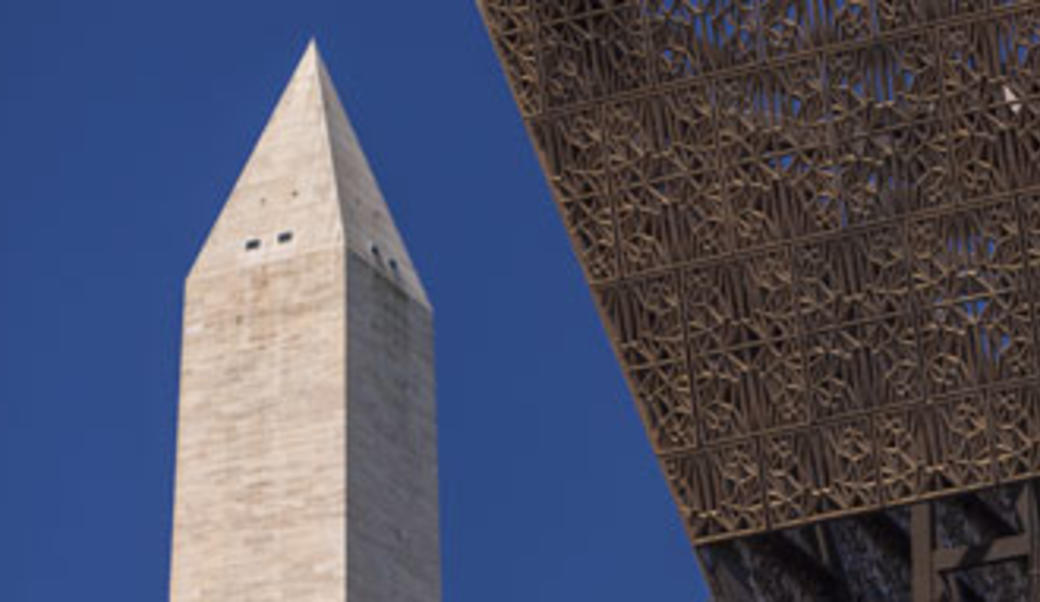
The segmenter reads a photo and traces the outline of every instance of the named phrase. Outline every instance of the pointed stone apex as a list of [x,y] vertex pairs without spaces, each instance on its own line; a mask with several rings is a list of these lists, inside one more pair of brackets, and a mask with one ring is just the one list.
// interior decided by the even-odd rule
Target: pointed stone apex
[[322,60],[321,54],[315,37],[311,37],[308,42],[300,62],[309,60],[317,62],[321,62]]
[[289,85],[300,76],[304,76],[308,75],[312,76],[317,74],[322,70],[317,67],[323,62],[315,39],[311,38],[307,44],[298,62]]
[[260,249],[281,249],[269,242],[280,233],[292,232],[293,248],[303,251],[310,246],[341,244],[385,275],[423,305],[429,305],[426,293],[323,61],[315,39],[311,38],[231,195],[193,271],[219,270],[267,256],[262,253],[244,254],[245,244],[255,244]]
[[322,96],[323,107],[344,229],[344,235],[348,248],[376,269],[383,272],[420,303],[429,306],[427,295],[388,206],[375,179],[361,145],[315,43],[308,47],[308,54],[313,55]]

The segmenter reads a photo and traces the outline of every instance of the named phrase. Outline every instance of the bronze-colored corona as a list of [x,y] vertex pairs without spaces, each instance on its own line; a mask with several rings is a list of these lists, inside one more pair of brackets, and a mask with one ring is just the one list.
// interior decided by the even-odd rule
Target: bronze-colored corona
[[[941,573],[932,510],[998,486],[1010,505],[1009,534],[1019,528],[1030,564],[1038,565],[1032,485],[1013,485],[1040,476],[1040,400],[1037,325],[1040,259],[1040,2],[1002,0],[479,0],[481,11],[692,542],[720,551],[702,557],[708,567],[744,542],[829,521],[828,539],[840,520],[888,520],[899,533],[927,525],[928,570],[913,566],[916,600],[939,599],[941,586],[922,583]],[[810,556],[827,555],[823,543]]]

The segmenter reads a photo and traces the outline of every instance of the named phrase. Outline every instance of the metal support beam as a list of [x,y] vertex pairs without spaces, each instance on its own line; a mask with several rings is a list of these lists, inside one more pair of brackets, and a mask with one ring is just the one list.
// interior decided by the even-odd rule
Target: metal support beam
[[[967,570],[1023,558],[1027,560],[1030,600],[1040,600],[1040,508],[1038,508],[1037,483],[1034,481],[1020,485],[1016,506],[1019,519],[1017,532],[1011,535],[993,538],[980,545],[951,548],[937,548],[932,503],[923,503],[913,506],[911,511],[913,594],[913,602],[936,602],[942,598],[944,591],[951,602],[958,602],[963,598],[961,588],[966,585],[957,576]],[[981,508],[980,502],[969,501],[965,508]],[[978,520],[979,512],[970,513]]]
[[911,524],[912,598],[913,602],[936,602],[937,598],[934,591],[933,551],[934,546],[932,507],[928,501],[911,506]]
[[[911,506],[909,523],[894,520],[887,511],[851,519],[879,545],[885,561],[908,568],[909,579],[893,591],[893,595],[909,595],[912,602],[979,602],[991,594],[1029,602],[1040,601],[1040,481],[1006,486],[1014,493],[1016,516],[990,507],[980,500],[938,500]],[[712,587],[721,602],[770,602],[814,596],[819,600],[844,602],[862,595],[859,582],[864,576],[854,570],[856,559],[843,557],[835,545],[834,525],[821,524],[805,528],[712,545],[702,549],[713,561],[704,566],[712,578]],[[968,530],[982,538],[980,545],[953,547],[940,535],[939,518],[942,504],[964,511],[955,515],[970,524]],[[988,566],[998,571],[1007,570],[1009,564],[1024,572],[1025,584],[1019,579],[997,583],[987,579]],[[755,576],[759,561],[777,571]],[[763,583],[762,576],[770,577],[769,583]]]
[[933,570],[943,572],[996,563],[1030,555],[1031,535],[1024,533],[1017,535],[995,539],[985,545],[973,546],[965,546],[954,548],[941,548],[933,552]]
[[1030,600],[1040,600],[1040,496],[1037,491],[1040,487],[1040,482],[1034,480],[1024,484],[1022,492],[1019,497],[1018,510],[1028,543],[1028,554],[1027,569],[1029,573],[1029,582]]

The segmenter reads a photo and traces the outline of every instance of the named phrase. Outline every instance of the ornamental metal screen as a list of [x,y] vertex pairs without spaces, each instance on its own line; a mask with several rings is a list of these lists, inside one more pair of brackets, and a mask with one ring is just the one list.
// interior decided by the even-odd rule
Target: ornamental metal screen
[[702,543],[943,496],[1040,474],[1040,398],[1035,319],[1040,257],[1040,3],[991,0],[479,0],[487,26],[666,477],[694,542]]

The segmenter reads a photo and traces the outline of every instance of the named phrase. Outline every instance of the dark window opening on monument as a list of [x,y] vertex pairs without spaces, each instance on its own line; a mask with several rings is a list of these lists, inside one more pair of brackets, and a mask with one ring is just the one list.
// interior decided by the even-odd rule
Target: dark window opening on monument
[[249,239],[245,244],[246,251],[250,251],[259,249],[261,245],[261,241],[258,239]]
[[293,238],[293,231],[286,231],[278,234],[278,243],[283,244],[290,242]]

